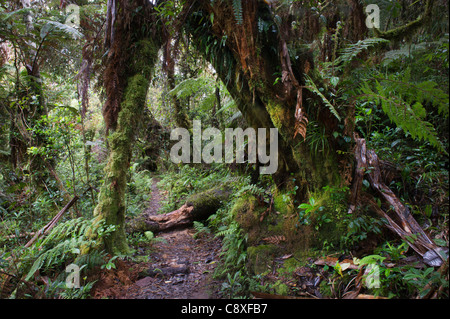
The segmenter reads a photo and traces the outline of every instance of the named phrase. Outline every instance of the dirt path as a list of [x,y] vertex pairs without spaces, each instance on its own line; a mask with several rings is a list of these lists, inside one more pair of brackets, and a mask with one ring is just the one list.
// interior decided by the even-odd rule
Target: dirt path
[[[131,264],[133,270],[126,280],[121,279],[120,270],[115,270],[116,276],[119,280],[109,280],[117,283],[112,287],[96,293],[100,296],[113,298],[140,299],[211,299],[220,298],[219,292],[221,283],[213,279],[214,268],[216,267],[221,246],[220,240],[209,234],[202,234],[195,239],[196,230],[189,228],[160,234],[146,246],[139,248],[141,258],[148,257],[148,262]],[[158,180],[154,178],[152,186],[152,197],[145,214],[153,215],[158,213],[162,196],[157,186]],[[117,267],[124,269],[131,266],[127,263],[127,266]],[[112,295],[105,292],[115,292]]]
[[147,269],[140,272],[138,279],[127,291],[124,298],[135,299],[211,299],[218,298],[219,283],[213,280],[212,274],[216,265],[217,255],[220,249],[220,243],[215,239],[210,236],[197,239],[193,239],[195,232],[193,228],[161,234],[158,238],[164,239],[157,244],[156,251],[150,254],[150,262]]

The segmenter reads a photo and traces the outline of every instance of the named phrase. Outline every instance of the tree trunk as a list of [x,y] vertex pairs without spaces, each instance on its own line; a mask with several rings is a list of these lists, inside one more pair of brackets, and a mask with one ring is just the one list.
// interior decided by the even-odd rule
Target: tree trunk
[[138,148],[141,150],[140,154],[141,158],[139,162],[139,169],[143,169],[151,171],[157,171],[158,167],[158,158],[160,157],[161,151],[164,147],[164,141],[169,140],[168,133],[164,129],[161,124],[157,121],[151,112],[147,107],[141,116],[142,120],[142,124],[139,129],[138,137],[141,144]]
[[140,232],[151,231],[154,233],[168,231],[175,229],[188,227],[192,225],[194,221],[199,221],[207,219],[208,217],[216,212],[230,196],[232,192],[230,188],[226,185],[222,185],[220,186],[188,197],[185,204],[177,210],[166,214],[149,216],[145,214],[143,214],[130,221],[127,226],[129,232]]
[[[49,174],[45,167],[49,165],[54,167],[54,160],[40,153],[34,154],[28,154],[27,149],[32,146],[43,150],[48,143],[48,138],[44,132],[46,128],[42,118],[47,115],[47,111],[45,101],[40,72],[40,63],[39,49],[35,49],[45,40],[34,37],[33,13],[29,11],[24,14],[24,20],[26,27],[27,40],[25,40],[26,45],[19,45],[15,48],[16,86],[17,100],[15,104],[10,110],[11,117],[10,136],[11,162],[14,168],[28,165],[30,176],[35,188],[38,190]],[[22,58],[22,63],[25,67],[26,71],[26,75],[19,75],[20,70],[18,62],[19,56]],[[23,8],[31,8],[31,0],[21,0]]]
[[[252,128],[277,128],[280,134],[278,170],[273,176],[277,185],[282,188],[291,187],[296,183],[298,199],[302,200],[306,198],[309,189],[317,189],[329,184],[336,184],[339,180],[339,172],[332,151],[326,156],[316,156],[302,142],[307,121],[305,95],[302,90],[303,81],[302,74],[312,68],[313,62],[306,54],[299,53],[299,58],[295,65],[291,62],[282,30],[274,21],[270,8],[266,2],[257,0],[241,1],[241,11],[237,13],[231,1],[216,1],[212,6],[210,0],[195,1],[196,6],[190,8],[186,30],[191,33],[194,44],[212,64],[232,96],[247,122]],[[334,129],[337,123],[333,117],[328,115],[326,110],[322,110],[322,118],[330,129]],[[261,31],[257,25],[263,23],[272,26],[267,30]],[[211,24],[211,16],[215,17]],[[191,13],[196,9],[196,14]],[[297,134],[300,130],[303,134]]]
[[[114,131],[109,137],[110,152],[105,172],[105,180],[100,192],[97,205],[93,215],[105,220],[107,225],[112,225],[116,227],[114,232],[104,240],[106,250],[113,254],[127,254],[129,250],[124,227],[125,217],[125,196],[128,171],[132,155],[132,147],[138,126],[136,121],[140,118],[146,104],[146,98],[153,67],[157,59],[157,55],[161,42],[157,33],[158,28],[156,22],[152,20],[153,7],[150,2],[143,0],[135,1],[124,0],[116,2],[114,8],[108,11],[116,18],[109,21],[117,21],[111,27],[114,32],[114,37],[110,37],[106,44],[110,47],[108,56],[107,65],[104,75],[104,81],[107,97],[103,111],[104,118],[108,128]],[[140,13],[136,14],[139,7],[141,9]]]
[[[166,72],[167,78],[167,83],[169,90],[173,90],[176,86],[175,75],[175,60],[173,55],[175,54],[175,46],[172,45],[172,40],[170,37],[165,44],[164,53],[165,64],[164,68]],[[171,99],[173,104],[174,110],[174,117],[177,127],[182,128],[190,129],[192,126],[188,116],[185,108],[180,100],[176,95],[172,95]]]

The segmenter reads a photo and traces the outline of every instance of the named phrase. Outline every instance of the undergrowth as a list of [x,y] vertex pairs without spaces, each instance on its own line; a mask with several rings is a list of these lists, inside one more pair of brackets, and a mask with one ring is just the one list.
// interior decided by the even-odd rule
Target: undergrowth
[[[78,218],[63,222],[54,227],[47,236],[38,240],[28,248],[16,248],[12,250],[0,250],[0,279],[2,297],[15,298],[89,298],[89,292],[96,281],[86,281],[88,272],[104,264],[108,256],[99,246],[103,238],[114,230],[114,226],[106,226],[103,220],[97,221],[93,219]],[[70,265],[79,270],[78,290],[67,285]]]

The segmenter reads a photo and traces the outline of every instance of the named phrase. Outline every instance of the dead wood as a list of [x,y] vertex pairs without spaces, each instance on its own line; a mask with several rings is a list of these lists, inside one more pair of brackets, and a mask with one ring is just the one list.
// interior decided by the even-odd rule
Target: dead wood
[[215,213],[229,197],[231,194],[231,190],[226,184],[218,187],[190,196],[180,208],[167,214],[155,215],[151,215],[143,214],[129,221],[127,225],[127,232],[140,232],[151,231],[155,233],[173,230],[174,229],[185,228],[191,226],[194,221],[199,221],[207,219],[211,215]]
[[[411,214],[409,209],[400,201],[390,188],[385,185],[383,181],[378,157],[374,151],[366,148],[366,141],[361,138],[355,138],[356,146],[355,151],[356,167],[355,174],[350,201],[349,213],[352,213],[358,202],[366,204],[374,211],[388,221],[387,227],[407,242],[411,248],[424,258],[425,263],[435,266],[439,266],[444,262],[447,257],[443,257],[444,249],[437,246],[433,241],[423,230]],[[371,186],[390,208],[387,212],[379,207],[371,195],[367,194],[362,194],[361,190],[362,186],[362,182],[365,175]]]
[[35,234],[31,240],[25,245],[25,249],[26,248],[32,245],[41,235],[45,235],[46,234],[52,229],[53,229],[56,224],[65,212],[71,207],[72,207],[79,198],[78,196],[74,196],[58,214],[46,225],[37,232]]
[[354,264],[353,260],[347,259],[346,259],[339,261],[339,259],[334,257],[327,257],[323,258],[319,258],[313,263],[318,266],[324,266],[326,265],[330,267],[334,267],[338,262],[342,265],[346,265],[345,268],[346,269],[358,270],[360,268],[359,266]]

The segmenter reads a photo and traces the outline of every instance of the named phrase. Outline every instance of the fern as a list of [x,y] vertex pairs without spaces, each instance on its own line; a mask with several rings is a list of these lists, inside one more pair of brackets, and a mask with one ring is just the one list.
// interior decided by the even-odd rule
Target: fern
[[222,226],[219,231],[217,231],[215,236],[218,237],[223,237],[231,235],[235,230],[233,228],[229,227]]
[[67,239],[53,247],[41,253],[37,259],[33,264],[26,277],[25,280],[29,280],[33,276],[36,271],[42,267],[48,269],[56,265],[62,264],[67,255],[76,255],[80,253],[80,249],[83,245],[88,243],[82,236],[77,238],[73,238]]
[[229,101],[216,112],[216,115],[227,110],[231,108],[237,108],[235,101],[232,99],[229,100]]
[[214,81],[210,78],[203,76],[201,76],[197,78],[189,78],[181,82],[170,91],[169,90],[169,94],[173,95],[180,99],[187,98],[196,95],[207,94],[207,99],[212,99],[216,97],[213,90],[210,89],[214,87]]
[[306,88],[320,97],[323,102],[328,108],[333,115],[340,121],[341,121],[341,117],[340,116],[334,107],[331,103],[322,93],[317,87],[313,80],[307,75],[305,73],[306,84],[305,88]]
[[243,21],[243,17],[242,0],[233,0],[232,3],[233,10],[234,16],[238,25],[241,25]]
[[203,77],[199,77],[197,78],[189,78],[181,82],[170,91],[169,90],[169,94],[176,96],[178,98],[186,98],[191,96],[195,94],[200,90],[205,87],[209,85],[209,83],[207,79]]
[[427,81],[416,84],[409,83],[410,75],[408,69],[399,80],[395,75],[387,78],[378,77],[375,81],[374,87],[371,87],[368,82],[363,83],[360,87],[361,94],[358,99],[369,101],[381,106],[382,110],[389,118],[393,122],[399,127],[410,134],[413,139],[420,140],[426,140],[439,151],[446,152],[442,143],[438,138],[437,133],[432,124],[425,120],[427,113],[422,103],[432,102],[437,109],[439,114],[448,117],[448,95],[437,87],[437,84],[431,81]]
[[210,234],[211,232],[211,230],[206,226],[202,223],[197,221],[194,221],[193,224],[193,226],[196,231],[194,238],[196,238],[200,236],[202,234]]
[[258,18],[257,25],[259,34],[260,33],[267,32],[270,28],[271,24],[267,22],[259,17]]
[[342,67],[347,65],[362,52],[372,47],[375,47],[379,45],[389,43],[390,41],[385,39],[379,38],[367,38],[369,39],[359,40],[356,44],[352,44],[341,50],[340,55],[335,61],[336,65],[341,64],[341,68]]
[[83,34],[76,29],[66,24],[60,23],[55,21],[47,20],[43,20],[47,23],[42,27],[40,34],[41,38],[45,38],[48,34],[52,32],[57,31],[61,32],[61,33],[71,37],[74,39],[79,39],[83,37]]
[[[27,274],[24,280],[29,280],[38,269],[48,270],[64,263],[67,259],[79,256],[83,247],[96,247],[98,240],[113,231],[113,227],[104,227],[104,220],[98,221],[94,219],[88,220],[81,218],[67,221],[56,226],[45,239],[35,244],[32,254],[36,253],[37,257]],[[87,233],[91,233],[99,235],[96,239],[88,238]]]
[[224,237],[222,241],[222,250],[220,256],[224,257],[223,262],[220,266],[216,268],[215,272],[215,276],[220,277],[227,273],[232,273],[241,270],[245,267],[247,256],[246,251],[247,235],[244,235],[242,230],[239,225],[236,221],[232,221],[229,225],[221,227],[219,231],[216,233],[216,237]]
[[198,108],[205,111],[213,108],[213,107],[216,102],[216,97],[215,93],[210,93],[212,94],[207,95],[199,104]]
[[444,38],[439,39],[441,40],[430,42],[422,42],[415,44],[409,43],[401,44],[399,49],[392,50],[388,51],[384,54],[383,60],[382,62],[383,66],[387,66],[392,63],[398,59],[407,57],[412,59],[416,53],[421,52],[427,52],[430,48],[431,45],[440,45],[448,40]]
[[253,195],[260,196],[261,196],[265,195],[265,191],[263,188],[253,184],[248,184],[250,185],[246,185],[241,188],[235,193],[235,197],[238,198],[245,193],[248,192]]

